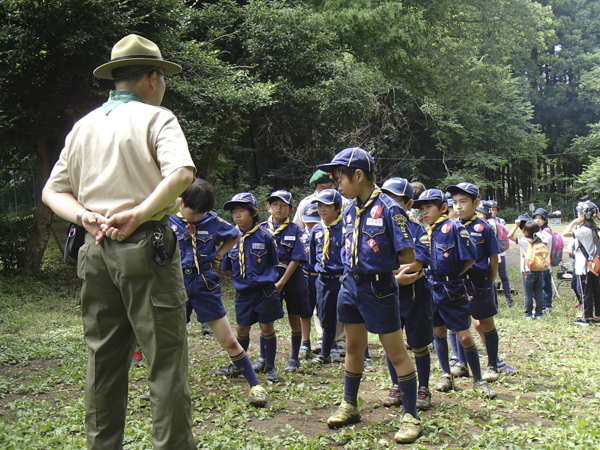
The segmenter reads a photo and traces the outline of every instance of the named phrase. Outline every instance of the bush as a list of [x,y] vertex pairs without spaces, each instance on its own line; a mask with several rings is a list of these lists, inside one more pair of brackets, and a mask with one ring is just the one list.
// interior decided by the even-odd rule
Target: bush
[[21,217],[17,217],[9,220],[0,220],[0,269],[5,272],[13,271],[22,265],[28,238],[33,222],[33,215]]

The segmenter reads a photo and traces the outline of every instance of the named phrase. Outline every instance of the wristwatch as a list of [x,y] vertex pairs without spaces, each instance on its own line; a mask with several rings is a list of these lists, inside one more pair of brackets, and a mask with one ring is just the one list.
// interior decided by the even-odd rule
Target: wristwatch
[[78,226],[83,226],[82,222],[82,218],[85,213],[89,211],[85,208],[81,208],[77,213],[76,218],[76,222]]

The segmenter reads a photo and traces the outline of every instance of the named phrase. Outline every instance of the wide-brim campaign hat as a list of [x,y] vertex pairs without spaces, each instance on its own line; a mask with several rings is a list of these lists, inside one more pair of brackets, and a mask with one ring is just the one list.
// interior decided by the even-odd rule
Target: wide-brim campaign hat
[[172,75],[180,72],[183,68],[175,63],[163,59],[160,50],[156,44],[149,40],[138,35],[130,34],[122,39],[114,45],[111,54],[111,61],[100,66],[93,71],[94,75],[99,78],[111,80],[115,80],[112,74],[112,70],[122,67],[135,65],[152,66],[163,69],[165,75]]

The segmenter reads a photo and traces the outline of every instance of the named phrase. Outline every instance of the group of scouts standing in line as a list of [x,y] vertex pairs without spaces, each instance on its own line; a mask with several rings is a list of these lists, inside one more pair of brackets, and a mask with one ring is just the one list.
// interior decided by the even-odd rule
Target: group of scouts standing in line
[[[94,70],[96,76],[116,82],[107,102],[76,123],[44,189],[43,199],[60,217],[83,226],[88,233],[78,256],[78,274],[82,281],[82,318],[89,354],[86,384],[86,429],[89,449],[122,448],[127,405],[128,369],[137,342],[146,357],[153,422],[152,442],[155,449],[196,449],[192,431],[191,402],[187,381],[188,357],[186,322],[194,309],[199,321],[207,322],[217,340],[231,358],[231,364],[215,373],[231,377],[243,375],[250,386],[250,404],[263,408],[269,398],[256,373],[263,373],[266,380],[277,381],[275,321],[284,317],[284,300],[291,329],[291,351],[285,371],[297,372],[304,357],[321,366],[339,360],[339,322],[345,331],[344,392],[340,406],[326,422],[333,429],[359,421],[358,392],[362,375],[369,363],[368,333],[377,334],[384,349],[392,384],[383,405],[404,407],[395,441],[411,444],[424,433],[418,410],[431,408],[429,344],[433,343],[443,374],[433,388],[443,393],[454,389],[454,375],[473,376],[473,388],[486,399],[497,397],[490,383],[511,369],[498,356],[499,340],[493,319],[498,312],[494,284],[499,265],[499,247],[491,224],[476,214],[482,210],[477,186],[467,182],[447,187],[447,193],[393,177],[378,187],[374,157],[359,147],[343,149],[330,162],[319,165],[312,181],[319,189],[300,203],[295,221],[289,220],[295,206],[291,193],[279,189],[268,197],[269,220],[261,221],[257,199],[249,192],[238,193],[224,205],[235,226],[215,214],[213,187],[198,178],[183,133],[173,113],[160,107],[165,90],[165,77],[182,71],[180,65],[164,60],[156,44],[142,37],[130,34],[114,45],[110,61]],[[235,295],[236,333],[231,329],[222,301],[218,267],[231,272]],[[323,336],[319,353],[311,357],[311,318],[316,307]],[[252,364],[247,354],[252,325],[260,325],[260,353]],[[488,358],[484,372],[470,329],[471,321],[485,344]],[[403,331],[416,360],[409,357]],[[448,331],[455,358],[449,358]],[[410,219],[418,210],[422,221]]]

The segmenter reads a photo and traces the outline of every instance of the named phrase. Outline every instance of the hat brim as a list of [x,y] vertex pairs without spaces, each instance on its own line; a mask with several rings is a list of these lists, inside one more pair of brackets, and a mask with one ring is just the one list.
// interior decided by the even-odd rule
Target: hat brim
[[317,198],[313,200],[312,199],[311,204],[322,203],[326,205],[333,205],[335,204],[335,200],[328,202],[318,198]]
[[317,219],[311,216],[302,216],[302,219],[304,223],[318,223],[322,220],[320,219],[321,218]]
[[251,202],[246,202],[237,200],[235,201],[229,201],[224,204],[223,205],[222,209],[226,210],[230,210],[234,209],[236,205],[251,205],[253,208],[258,209],[256,205],[255,205]]
[[345,167],[345,166],[336,162],[329,162],[331,163],[326,163],[317,165],[316,168],[325,172],[333,172],[333,170],[337,167]]
[[413,208],[414,208],[418,209],[421,205],[434,202],[440,200],[447,204],[447,199],[433,199],[429,198],[431,199],[413,200]]
[[95,69],[93,73],[98,78],[110,80],[116,80],[112,75],[112,71],[118,68],[134,65],[151,66],[157,66],[164,70],[165,75],[172,75],[181,72],[182,67],[175,63],[174,63],[160,59],[150,58],[133,58],[129,59],[124,59],[116,61],[112,61],[102,65]]
[[391,194],[397,196],[401,196],[405,197],[409,200],[413,198],[411,197],[405,193],[399,192],[394,191],[394,190],[387,187],[383,187],[379,189],[386,194]]
[[271,204],[270,203],[275,199],[278,199],[283,201],[285,203],[291,208],[293,208],[293,202],[291,203],[289,202],[285,199],[284,198],[277,195],[273,195],[267,198],[267,203]]

